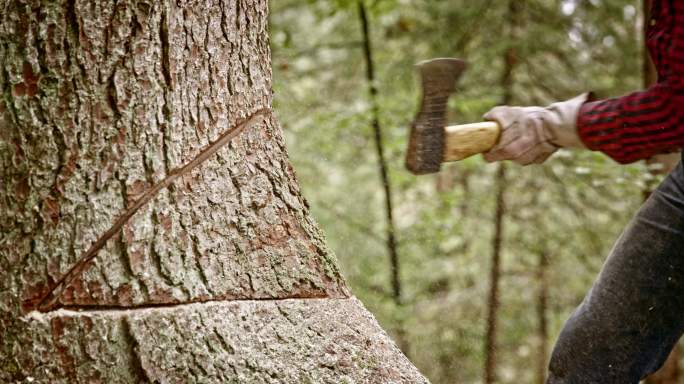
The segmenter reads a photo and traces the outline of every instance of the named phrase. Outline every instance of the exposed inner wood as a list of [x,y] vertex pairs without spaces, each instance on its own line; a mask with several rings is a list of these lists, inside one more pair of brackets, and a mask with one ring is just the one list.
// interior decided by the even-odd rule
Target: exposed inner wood
[[55,317],[71,316],[71,317],[95,315],[99,314],[116,316],[142,312],[172,310],[172,309],[197,306],[219,305],[222,303],[237,303],[241,302],[245,303],[301,301],[330,300],[356,300],[353,298],[331,298],[326,296],[318,297],[294,297],[252,299],[218,300],[197,301],[182,303],[158,304],[146,304],[134,306],[64,306],[46,311],[33,310],[22,317],[25,321],[36,320],[41,321]]

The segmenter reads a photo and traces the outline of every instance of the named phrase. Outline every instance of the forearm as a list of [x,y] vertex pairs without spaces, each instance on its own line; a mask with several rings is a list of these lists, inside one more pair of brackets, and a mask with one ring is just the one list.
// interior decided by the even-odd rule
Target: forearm
[[580,110],[577,123],[579,136],[589,149],[603,152],[620,163],[628,163],[647,158],[660,153],[674,152],[684,147],[684,84],[680,77],[671,77],[644,91],[635,93],[619,98],[596,101],[585,103]]

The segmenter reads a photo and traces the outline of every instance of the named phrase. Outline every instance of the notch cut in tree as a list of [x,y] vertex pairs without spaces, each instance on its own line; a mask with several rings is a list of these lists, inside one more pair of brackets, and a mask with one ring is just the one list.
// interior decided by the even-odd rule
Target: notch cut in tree
[[46,4],[35,1],[0,1],[0,304],[0,381],[137,383],[142,382],[425,382],[358,301],[353,298],[302,197],[287,156],[281,130],[270,109],[272,98],[266,0],[137,1],[129,0],[91,2],[72,0]]

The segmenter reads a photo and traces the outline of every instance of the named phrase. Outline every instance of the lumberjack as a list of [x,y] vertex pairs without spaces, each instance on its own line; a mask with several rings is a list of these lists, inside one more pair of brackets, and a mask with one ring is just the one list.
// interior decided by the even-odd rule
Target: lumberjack
[[[419,64],[423,80],[423,100],[421,109],[412,127],[406,166],[416,174],[438,172],[442,162],[459,160],[480,152],[490,162],[510,160],[523,165],[542,163],[560,148],[584,148],[605,153],[619,163],[629,163],[659,154],[680,151],[684,148],[684,0],[653,0],[647,35],[647,45],[658,72],[658,82],[646,90],[614,99],[595,100],[590,93],[545,107],[496,107],[484,116],[487,122],[445,128],[446,102],[465,66],[462,61],[455,59],[439,59]],[[551,356],[549,384],[610,383],[637,383],[660,367],[684,331],[684,168],[681,161],[639,210],[616,243],[593,287],[565,325]]]

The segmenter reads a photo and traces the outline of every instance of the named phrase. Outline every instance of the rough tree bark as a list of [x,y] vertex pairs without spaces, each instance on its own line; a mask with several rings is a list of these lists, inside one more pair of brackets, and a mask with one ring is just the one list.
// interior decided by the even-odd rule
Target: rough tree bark
[[140,0],[64,1],[0,0],[0,317],[0,382],[26,381],[55,383],[220,382],[425,382],[358,301],[351,296],[334,259],[310,215],[287,158],[281,131],[271,111],[271,76],[266,0]]

